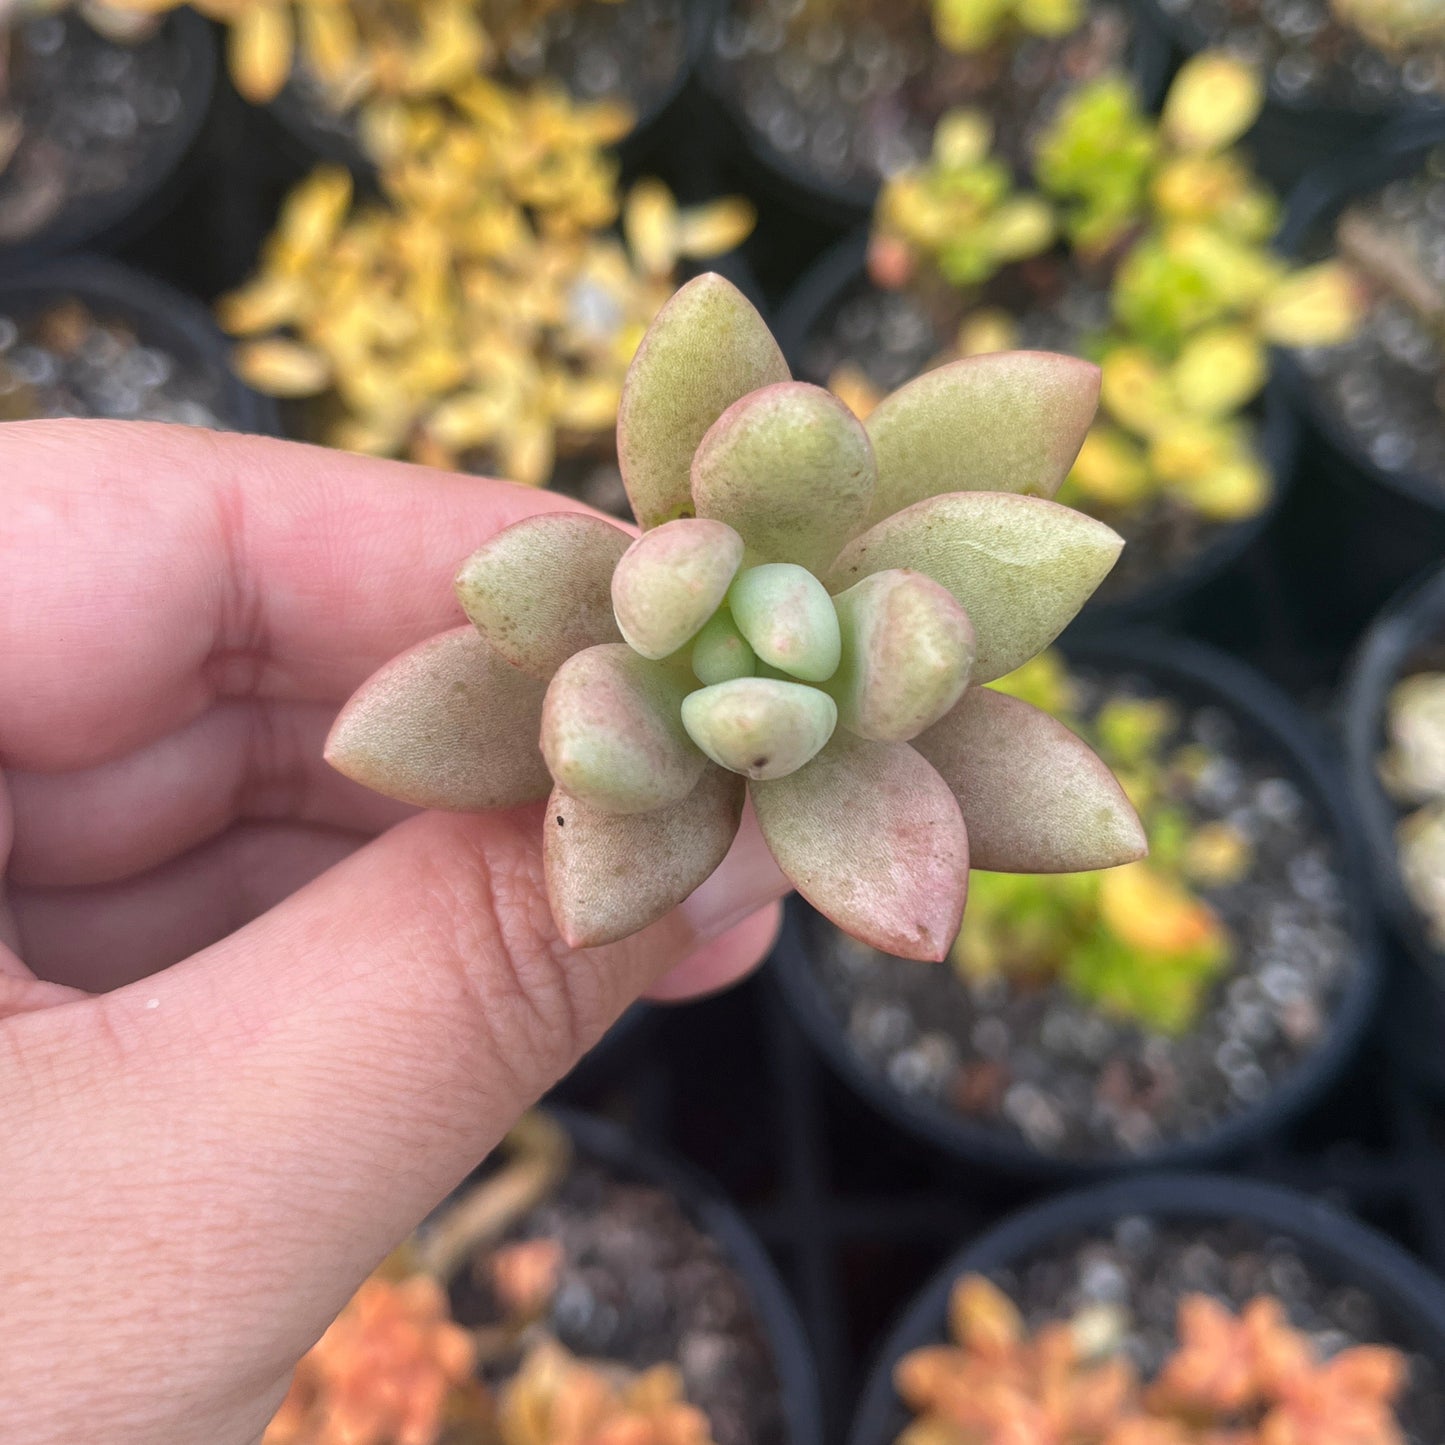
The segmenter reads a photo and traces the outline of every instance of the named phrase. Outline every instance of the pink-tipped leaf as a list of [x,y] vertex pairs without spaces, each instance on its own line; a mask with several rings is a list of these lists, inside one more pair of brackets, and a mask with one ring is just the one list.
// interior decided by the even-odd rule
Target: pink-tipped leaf
[[744,543],[734,530],[718,520],[682,519],[666,523],[640,536],[617,563],[611,586],[612,607],[623,638],[641,655],[654,660],[669,656],[689,642],[718,610],[743,559]]
[[546,682],[566,658],[588,647],[621,639],[613,614],[610,589],[613,570],[633,540],[626,532],[602,519],[579,513],[552,513],[525,518],[496,534],[464,563],[455,580],[456,593],[469,620],[505,659]]
[[730,405],[751,391],[789,379],[787,364],[761,316],[737,288],[716,273],[705,273],[680,288],[659,312],[640,343],[627,374],[620,399],[617,434],[619,463],[634,514],[644,530],[694,512],[689,480],[693,456],[705,433]]
[[889,570],[869,576],[834,598],[842,637],[842,661],[827,687],[838,703],[840,724],[858,735],[880,741],[908,741],[952,709],[967,685],[976,645],[971,620],[949,591],[920,572]]
[[679,711],[688,686],[681,670],[645,660],[625,644],[603,644],[572,656],[557,672],[548,686],[541,717],[541,749],[555,782],[568,793],[600,811],[618,814],[641,813],[680,801],[694,788],[707,762],[685,734]]
[[953,790],[968,826],[972,866],[993,871],[1051,873],[1107,868],[1137,860],[1148,852],[1141,822],[1112,772],[1083,741],[1053,717],[1022,701],[986,688],[970,689],[951,713],[915,740],[914,746]]
[[617,941],[643,929],[679,904],[718,868],[737,833],[745,795],[744,779],[719,768],[709,766],[691,792],[682,800],[649,813],[624,816],[597,811],[559,789],[554,790],[545,814],[543,855],[548,895],[555,922],[570,947],[593,947]]
[[369,788],[414,806],[464,811],[509,807],[545,797],[552,783],[536,742],[545,685],[506,662],[470,625],[435,636],[392,660],[369,679],[342,709],[326,742],[325,758],[338,771]]
[[961,813],[950,789],[922,757],[907,744],[872,742],[840,730],[814,762],[785,778],[748,785],[762,832],[780,868],[809,902],[847,933],[885,952],[912,959],[937,961],[946,956],[960,925],[967,887],[968,841]]
[[878,479],[869,520],[870,524],[928,497],[954,491],[996,491],[1052,498],[1072,465],[1095,413],[1099,392],[1099,368],[1080,359],[1051,353],[1020,351],[968,357],[922,374],[881,401],[868,417],[866,427],[874,449]]
[[1014,670],[1053,641],[1093,593],[1118,558],[1123,540],[1105,524],[1051,501],[999,492],[965,492],[932,497],[881,521],[847,546],[829,575],[829,586],[836,594],[875,572],[898,568],[920,571],[949,590],[970,618],[977,636],[972,682],[987,682]]
[[692,493],[698,516],[716,518],[732,526],[747,543],[750,560],[792,562],[814,571],[822,570],[866,521],[875,488],[872,448],[862,424],[835,396],[820,387],[790,381],[755,391],[728,407],[704,436],[692,463]]

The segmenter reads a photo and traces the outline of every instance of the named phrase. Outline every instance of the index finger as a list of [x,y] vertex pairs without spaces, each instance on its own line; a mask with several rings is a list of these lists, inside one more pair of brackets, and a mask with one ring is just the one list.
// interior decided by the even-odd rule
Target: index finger
[[0,424],[0,473],[6,477],[0,534],[0,764],[41,772],[91,766],[165,735],[221,698],[257,697],[339,703],[380,664],[412,643],[461,621],[450,583],[459,563],[493,532],[534,512],[581,509],[558,494],[270,439],[134,422],[39,421]]

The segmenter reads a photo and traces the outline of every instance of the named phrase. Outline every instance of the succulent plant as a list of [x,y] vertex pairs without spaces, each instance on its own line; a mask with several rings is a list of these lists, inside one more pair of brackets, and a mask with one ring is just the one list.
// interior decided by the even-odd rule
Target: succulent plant
[[1130,1321],[1117,1306],[1093,1305],[1029,1332],[1014,1303],[986,1278],[970,1274],[955,1282],[949,1301],[949,1343],[922,1347],[905,1355],[894,1369],[895,1389],[916,1417],[898,1438],[898,1445],[1060,1445],[1339,1445],[1402,1445],[1404,1437],[1393,1406],[1406,1380],[1406,1360],[1397,1350],[1373,1345],[1353,1346],[1320,1363],[1310,1337],[1292,1327],[1279,1300],[1267,1295],[1252,1300],[1239,1315],[1205,1294],[1182,1297],[1177,1310],[1179,1345],[1146,1388],[1123,1350]]
[[1084,0],[932,0],[934,31],[940,43],[948,49],[963,52],[979,51],[1007,37],[1012,30],[1047,37],[1062,37],[1078,28],[1085,13]]
[[[750,231],[754,213],[746,201],[726,199],[680,211],[662,183],[644,178],[619,198],[616,161],[603,148],[626,132],[631,120],[615,105],[582,106],[545,89],[526,93],[475,78],[446,104],[370,105],[362,126],[377,164],[384,201],[353,206],[351,176],[338,167],[320,167],[288,197],[255,277],[218,304],[221,324],[242,339],[233,362],[242,378],[267,394],[307,399],[317,439],[348,450],[400,456],[443,467],[486,468],[530,485],[548,481],[558,453],[599,448],[611,434],[625,370],[648,322],[671,293],[680,257],[713,256],[735,245]],[[622,238],[607,232],[621,210]]]
[[[1109,521],[1161,504],[1220,523],[1256,515],[1270,499],[1271,478],[1243,412],[1265,384],[1269,345],[1330,346],[1351,337],[1364,313],[1365,289],[1356,268],[1334,261],[1294,268],[1268,250],[1279,223],[1279,206],[1233,144],[1250,128],[1263,102],[1263,86],[1249,65],[1209,50],[1181,67],[1157,121],[1145,112],[1129,79],[1108,74],[1068,94],[1035,144],[1034,191],[1013,191],[1008,172],[991,154],[987,123],[957,114],[940,125],[930,166],[893,177],[879,196],[869,254],[870,276],[884,288],[911,287],[924,299],[941,332],[956,328],[952,355],[977,355],[1014,344],[1015,323],[994,305],[995,293],[1021,312],[1054,305],[1062,286],[1108,290],[1110,325],[1078,336],[1078,350],[1103,366],[1102,415],[1086,440],[1060,498]],[[842,369],[829,383],[862,416],[879,400],[863,373]],[[952,306],[939,300],[939,288],[953,290]],[[1068,248],[1052,246],[1056,231]]]
[[794,382],[763,320],[732,284],[710,273],[683,286],[653,322],[629,370],[619,411],[618,452],[640,537],[591,515],[546,514],[495,535],[461,567],[456,589],[471,625],[429,640],[384,668],[344,707],[327,744],[331,764],[360,782],[414,804],[476,811],[548,798],[542,842],[552,914],[570,945],[597,945],[635,933],[676,905],[712,873],[734,841],[746,791],[776,862],[805,897],[846,931],[895,955],[941,960],[959,928],[969,869],[1079,870],[1123,864],[1145,850],[1137,818],[1107,767],[1068,730],[1025,704],[977,686],[1014,669],[1056,637],[1111,568],[1122,542],[1108,527],[1049,501],[1090,422],[1098,383],[1093,367],[1069,358],[1025,352],[962,362],[926,375],[887,399],[864,426],[824,389]]
[[[79,9],[107,33],[132,33],[162,13],[187,3],[226,28],[229,69],[237,91],[255,104],[273,100],[297,69],[303,70],[334,109],[345,110],[371,94],[418,96],[441,94],[486,70],[510,43],[569,0],[80,0]],[[52,6],[71,0],[39,0]]]

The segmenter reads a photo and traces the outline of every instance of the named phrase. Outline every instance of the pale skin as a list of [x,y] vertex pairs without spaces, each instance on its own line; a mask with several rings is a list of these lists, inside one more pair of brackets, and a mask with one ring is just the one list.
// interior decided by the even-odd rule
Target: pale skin
[[372,1267],[495,1145],[510,1125],[642,993],[672,1000],[721,988],[751,970],[770,948],[784,884],[749,820],[722,869],[674,914],[620,945],[572,952],[559,941],[542,893],[538,809],[482,817],[409,812],[333,774],[320,757],[336,709],[373,669],[410,644],[462,621],[449,582],[462,557],[509,521],[572,503],[524,489],[271,441],[136,424],[37,421],[0,426],[0,1359],[8,1444],[243,1445],[258,1439],[296,1363]]

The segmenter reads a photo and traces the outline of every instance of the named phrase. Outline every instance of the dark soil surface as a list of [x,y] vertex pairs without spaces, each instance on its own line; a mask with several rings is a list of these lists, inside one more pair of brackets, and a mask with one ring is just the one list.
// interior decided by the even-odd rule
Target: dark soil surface
[[[1025,989],[997,978],[967,983],[949,964],[923,965],[882,954],[820,922],[811,957],[830,1006],[858,1057],[902,1094],[942,1104],[1050,1155],[1085,1159],[1150,1151],[1165,1143],[1199,1137],[1265,1096],[1325,1038],[1334,1006],[1354,968],[1336,852],[1313,808],[1276,759],[1264,754],[1218,706],[1180,706],[1180,739],[1200,745],[1211,755],[1190,795],[1173,798],[1195,821],[1226,820],[1253,843],[1254,863],[1240,883],[1200,890],[1236,940],[1235,957],[1211,989],[1195,1027],[1179,1037],[1156,1034],[1101,1012],[1058,983]],[[1085,716],[1107,695],[1158,696],[1157,689],[1139,678],[1112,678],[1085,691]]]
[[0,175],[0,245],[26,242],[66,210],[122,190],[151,165],[170,128],[178,122],[183,102],[180,84],[191,57],[172,24],[163,24],[147,39],[130,45],[103,39],[76,15],[49,15],[15,26],[0,43],[0,93],[23,127],[17,148]]
[[747,126],[783,157],[826,184],[867,184],[928,157],[935,120],[947,109],[960,106],[981,108],[994,120],[1002,155],[1018,164],[1030,153],[1033,138],[1064,90],[1125,62],[1132,30],[1125,7],[1111,0],[1096,2],[1084,27],[1058,41],[1030,37],[974,55],[953,55],[935,41],[926,4],[888,0],[811,10],[793,0],[734,0],[713,35],[713,69]]
[[[561,1243],[565,1260],[546,1325],[568,1349],[579,1355],[644,1368],[663,1362],[675,1362],[683,1372],[688,1400],[707,1413],[717,1445],[783,1445],[786,1437],[779,1390],[768,1344],[744,1284],[713,1241],[697,1229],[672,1197],[653,1187],[620,1181],[594,1164],[577,1162],[556,1194],[527,1217],[510,1238],[551,1238]],[[483,1270],[453,1283],[453,1304],[458,1320],[474,1325],[490,1318],[490,1288]]]
[[227,377],[219,366],[192,356],[180,356],[141,340],[132,324],[124,318],[93,313],[80,301],[68,301],[23,319],[0,312],[0,421],[33,418],[84,417],[175,422],[220,429],[231,421],[224,414]]
[[[1338,347],[1299,351],[1302,365],[1320,392],[1323,409],[1344,427],[1367,458],[1382,470],[1428,477],[1445,492],[1445,344],[1402,302],[1383,291],[1355,339]],[[1361,212],[1407,247],[1423,275],[1445,294],[1445,146],[1431,152],[1420,176],[1393,182],[1361,204]],[[1320,237],[1318,250],[1327,245],[1327,238]]]

